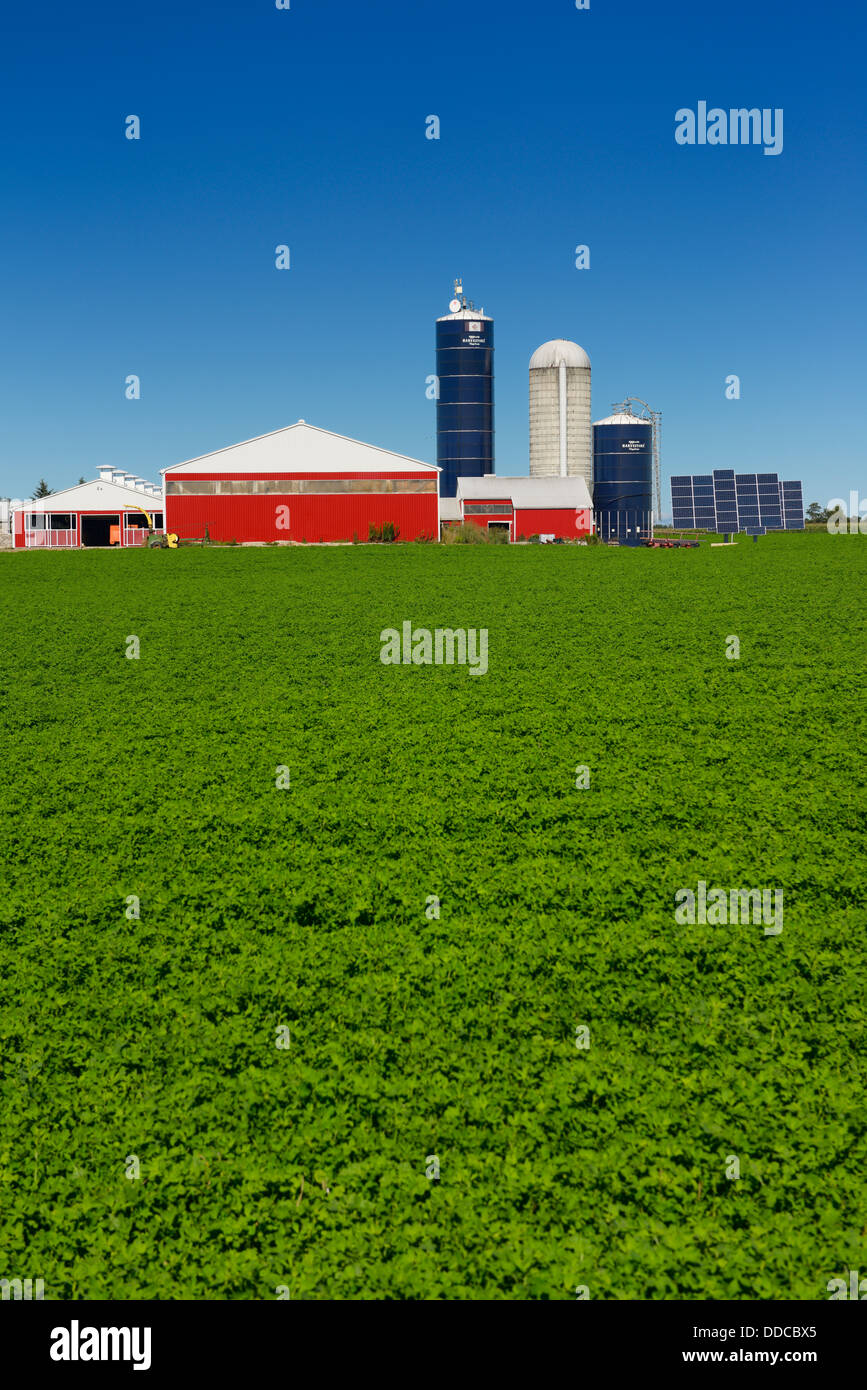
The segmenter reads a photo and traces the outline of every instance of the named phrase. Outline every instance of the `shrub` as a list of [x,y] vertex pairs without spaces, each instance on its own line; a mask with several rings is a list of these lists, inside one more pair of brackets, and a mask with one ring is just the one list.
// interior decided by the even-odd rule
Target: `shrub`
[[444,533],[443,539],[446,544],[467,544],[476,545],[488,543],[488,537],[487,530],[470,522],[465,522],[458,525],[449,526]]
[[369,523],[368,543],[393,543],[398,540],[400,533],[399,527],[390,521],[386,521],[380,527],[376,527],[373,523]]

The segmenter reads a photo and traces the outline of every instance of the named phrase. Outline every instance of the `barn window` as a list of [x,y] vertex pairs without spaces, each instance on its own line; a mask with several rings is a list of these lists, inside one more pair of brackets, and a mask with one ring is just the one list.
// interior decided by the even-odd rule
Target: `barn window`
[[217,484],[214,480],[184,479],[172,479],[166,478],[166,493],[176,495],[203,495],[214,494],[217,490]]
[[51,514],[50,519],[50,529],[59,530],[68,530],[73,529],[73,519],[71,514]]

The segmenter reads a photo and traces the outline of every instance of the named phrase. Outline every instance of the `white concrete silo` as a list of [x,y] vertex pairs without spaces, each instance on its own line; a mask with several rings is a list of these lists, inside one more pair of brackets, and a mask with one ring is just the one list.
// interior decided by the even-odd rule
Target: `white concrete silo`
[[571,476],[583,477],[590,489],[592,485],[591,366],[587,353],[577,344],[569,340],[558,339],[542,344],[530,358],[529,385],[530,434],[530,475],[538,477]]

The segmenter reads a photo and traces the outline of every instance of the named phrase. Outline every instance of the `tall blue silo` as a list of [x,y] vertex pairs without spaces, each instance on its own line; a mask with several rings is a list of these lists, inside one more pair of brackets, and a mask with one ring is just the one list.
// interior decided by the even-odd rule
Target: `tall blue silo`
[[638,545],[651,538],[653,517],[652,494],[653,453],[652,446],[652,423],[628,412],[620,412],[593,424],[594,476],[593,497],[597,533],[603,541],[614,540],[626,545]]
[[467,302],[458,280],[448,313],[436,321],[436,373],[438,381],[437,420],[437,462],[442,471],[440,478],[440,494],[444,497],[455,497],[457,477],[477,477],[491,474],[494,469],[493,384],[493,320]]

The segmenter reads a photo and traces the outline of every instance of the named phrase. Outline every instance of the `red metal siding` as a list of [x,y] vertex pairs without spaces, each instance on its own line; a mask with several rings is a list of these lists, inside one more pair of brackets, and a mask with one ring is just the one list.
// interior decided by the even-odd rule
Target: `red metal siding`
[[369,526],[392,522],[399,528],[401,540],[408,541],[425,536],[438,537],[438,497],[436,493],[419,494],[335,494],[241,495],[165,496],[165,529],[184,539],[201,539],[207,526],[210,539],[217,541],[351,541],[356,534],[360,541],[367,541]]
[[513,525],[513,515],[511,511],[501,513],[494,513],[481,515],[464,515],[464,522],[478,525],[486,529],[489,522],[506,523],[510,524],[510,540],[515,540],[515,535]]
[[551,534],[567,540],[584,539],[592,530],[592,512],[588,509],[558,508],[560,509],[515,509],[515,532],[518,537],[523,535],[526,539],[535,534]]

